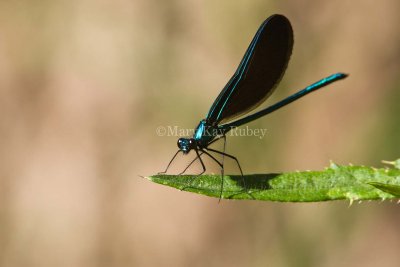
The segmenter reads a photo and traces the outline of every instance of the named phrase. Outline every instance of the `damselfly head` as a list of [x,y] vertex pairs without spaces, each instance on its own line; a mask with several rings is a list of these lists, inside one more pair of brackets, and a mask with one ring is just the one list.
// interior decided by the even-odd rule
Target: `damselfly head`
[[188,154],[190,150],[195,148],[195,144],[196,144],[195,140],[192,138],[179,138],[177,144],[178,148],[182,151],[183,151],[184,154]]

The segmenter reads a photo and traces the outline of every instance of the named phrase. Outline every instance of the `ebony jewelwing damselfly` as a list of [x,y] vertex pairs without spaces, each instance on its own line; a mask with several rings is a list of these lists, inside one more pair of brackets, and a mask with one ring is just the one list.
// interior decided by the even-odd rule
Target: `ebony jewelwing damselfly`
[[[164,173],[166,173],[172,162],[180,152],[187,154],[193,149],[196,153],[196,157],[180,174],[184,173],[194,161],[199,160],[203,169],[199,175],[205,172],[206,168],[201,158],[203,154],[207,155],[221,167],[221,198],[223,187],[224,165],[224,156],[235,160],[243,177],[243,173],[237,158],[225,153],[226,135],[231,129],[250,122],[281,108],[286,105],[331,83],[347,77],[344,73],[333,74],[314,83],[273,105],[252,114],[236,120],[234,119],[254,109],[266,100],[272,93],[281,79],[287,67],[293,49],[293,32],[290,22],[285,16],[276,14],[269,17],[263,22],[254,37],[236,71],[213,103],[208,114],[205,119],[201,120],[194,133],[192,138],[179,138],[177,145],[179,149],[169,163]],[[219,151],[208,147],[221,138],[224,139],[224,151]],[[218,161],[211,153],[222,155],[222,162]]]

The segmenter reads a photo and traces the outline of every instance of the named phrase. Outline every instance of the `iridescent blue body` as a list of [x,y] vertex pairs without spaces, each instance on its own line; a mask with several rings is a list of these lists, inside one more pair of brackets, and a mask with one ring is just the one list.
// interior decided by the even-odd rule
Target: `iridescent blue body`
[[[282,15],[272,15],[263,22],[254,37],[236,71],[214,102],[205,119],[200,121],[192,138],[180,138],[177,144],[179,149],[167,166],[166,171],[179,152],[187,154],[192,150],[196,151],[197,156],[182,173],[186,171],[193,162],[198,159],[203,167],[202,174],[206,169],[200,155],[205,154],[215,161],[221,168],[221,173],[223,178],[223,162],[218,161],[210,152],[235,159],[242,174],[238,160],[233,156],[225,153],[226,133],[232,129],[255,120],[272,112],[304,96],[340,79],[344,79],[348,75],[341,73],[333,74],[314,83],[275,104],[250,115],[234,120],[236,118],[244,115],[257,107],[269,97],[279,83],[287,67],[292,52],[293,42],[293,33],[291,25],[288,19]],[[212,143],[222,138],[224,139],[224,152],[209,148]],[[222,178],[221,193],[223,184]]]
[[260,111],[235,121],[220,125],[213,125],[206,120],[202,120],[196,128],[195,132],[192,138],[182,138],[178,139],[178,148],[185,154],[189,153],[191,149],[197,148],[201,150],[207,148],[210,143],[220,136],[223,136],[233,128],[237,127],[255,120],[268,114],[304,96],[325,86],[338,80],[346,78],[348,74],[340,73],[336,73],[320,80],[310,85],[296,93],[286,98],[279,102]]

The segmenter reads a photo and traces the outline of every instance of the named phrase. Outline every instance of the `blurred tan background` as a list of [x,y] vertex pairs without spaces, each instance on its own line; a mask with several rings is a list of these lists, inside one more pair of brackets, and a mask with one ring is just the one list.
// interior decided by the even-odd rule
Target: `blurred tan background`
[[[258,27],[265,18],[274,13],[284,14],[291,20],[295,34],[294,52],[284,79],[268,103],[272,103],[323,77],[339,71],[350,73],[350,77],[249,125],[268,129],[266,138],[228,138],[227,150],[239,158],[245,173],[262,173],[324,168],[332,160],[340,164],[370,164],[380,168],[382,159],[391,160],[399,158],[400,44],[400,2],[395,0],[334,2],[305,0],[280,3],[276,1],[179,1],[129,0],[105,1],[23,1],[0,1],[0,266],[318,266],[400,266],[399,206],[390,202],[375,202],[349,205],[346,201],[310,204],[222,201],[179,191],[151,183],[138,175],[151,175],[163,170],[175,151],[177,137],[158,137],[155,131],[158,126],[176,125],[183,128],[193,128],[206,114],[212,102],[233,73]],[[189,157],[178,160],[173,169],[178,171],[190,161]],[[227,173],[236,172],[235,164],[226,164]],[[218,168],[209,163],[209,172],[218,172]]]

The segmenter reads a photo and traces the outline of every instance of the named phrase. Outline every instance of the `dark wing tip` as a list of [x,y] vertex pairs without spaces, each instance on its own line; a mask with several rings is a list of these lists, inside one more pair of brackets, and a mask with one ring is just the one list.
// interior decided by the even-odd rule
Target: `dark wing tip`
[[290,23],[289,19],[285,16],[281,14],[274,14],[270,16],[265,20],[271,21],[272,20],[280,20],[288,22],[290,25]]

